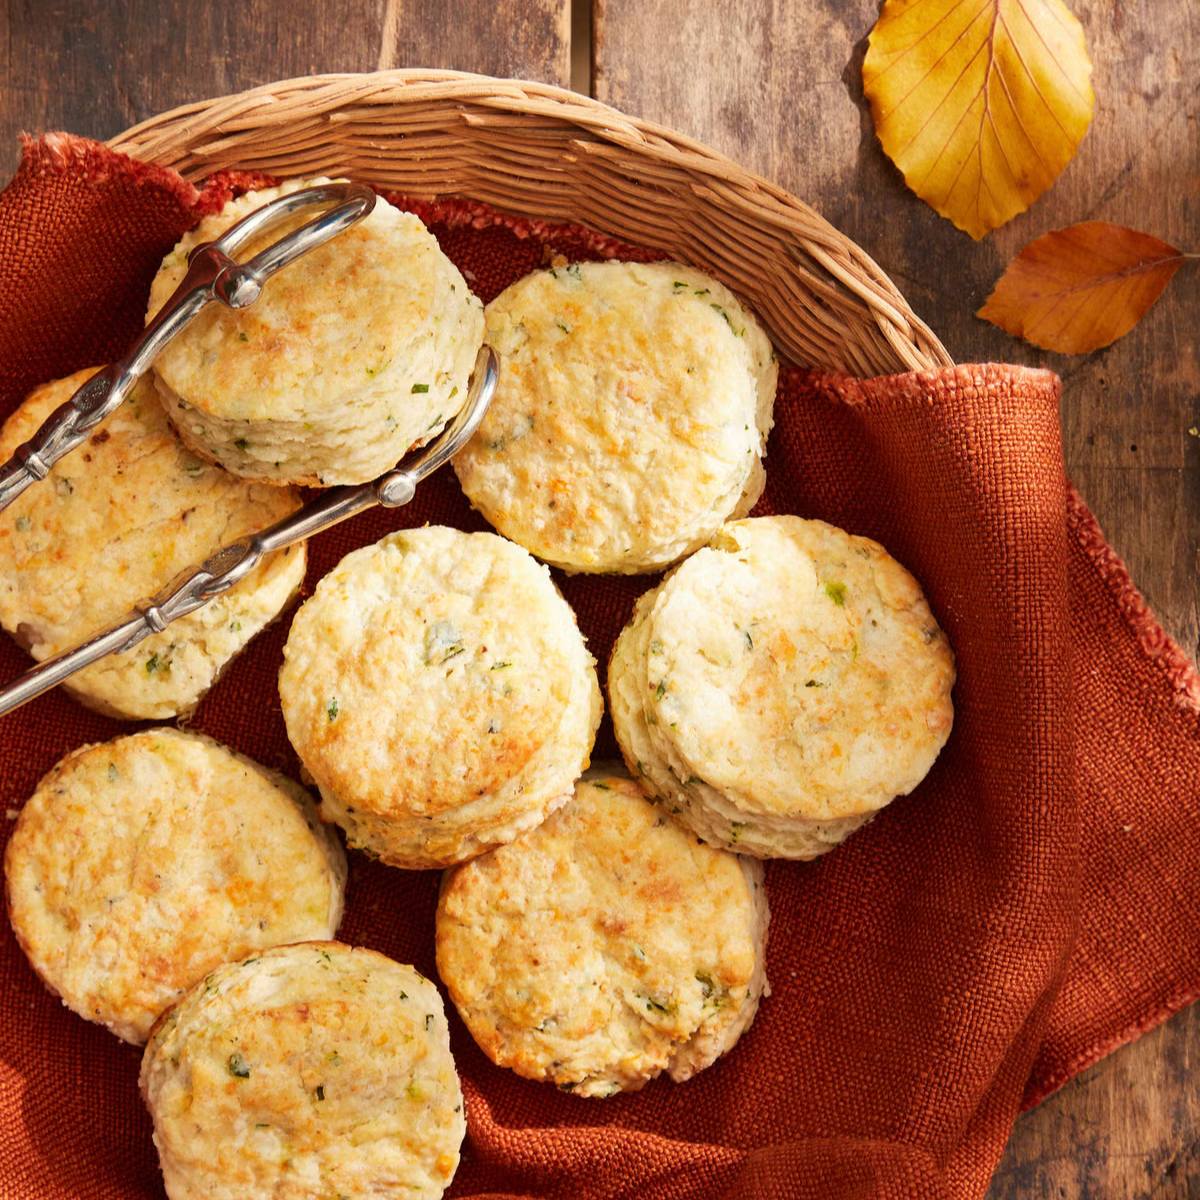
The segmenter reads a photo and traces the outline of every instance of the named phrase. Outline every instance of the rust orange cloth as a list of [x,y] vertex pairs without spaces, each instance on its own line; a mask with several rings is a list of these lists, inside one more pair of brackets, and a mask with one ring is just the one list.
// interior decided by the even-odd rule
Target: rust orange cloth
[[[467,1094],[469,1133],[453,1194],[462,1197],[829,1198],[980,1197],[1016,1114],[1098,1057],[1193,999],[1200,975],[1200,679],[1154,621],[1062,472],[1056,377],[1011,366],[985,365],[861,382],[789,369],[782,380],[762,510],[816,516],[879,539],[921,579],[959,658],[955,731],[926,783],[816,864],[771,863],[770,998],[735,1052],[685,1086],[655,1081],[640,1094],[586,1102],[493,1068],[455,1020],[451,1036]],[[31,145],[0,203],[0,403],[5,413],[34,384],[119,353],[138,330],[150,279],[160,258],[195,218],[248,180],[222,176],[199,192],[172,174],[126,161],[91,143],[59,135]],[[137,1095],[138,1052],[67,1012],[38,984],[6,927],[0,935],[0,1197],[135,1200],[162,1195],[148,1121]],[[591,234],[507,218],[467,203],[416,206],[484,298],[549,257],[639,253]],[[399,872],[354,856],[344,937],[433,972],[432,925],[437,875]],[[195,724],[256,758],[295,772],[274,689],[286,620],[256,641],[204,703]],[[125,729],[54,694],[0,721],[0,782],[13,810],[62,753]],[[446,470],[405,511],[369,513],[314,543],[309,586],[345,552],[399,525],[436,521],[481,528]],[[601,663],[647,579],[560,581]],[[27,664],[5,639],[0,668],[10,678]],[[597,754],[614,750],[605,725]]]

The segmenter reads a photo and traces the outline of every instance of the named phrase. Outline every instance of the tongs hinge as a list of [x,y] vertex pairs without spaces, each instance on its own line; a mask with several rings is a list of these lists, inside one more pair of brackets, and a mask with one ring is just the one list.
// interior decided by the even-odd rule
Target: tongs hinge
[[[184,278],[126,356],[90,377],[65,404],[59,406],[0,470],[0,512],[33,483],[45,478],[56,463],[83,442],[91,430],[118,408],[161,351],[213,300],[235,309],[252,305],[272,274],[367,216],[375,206],[375,193],[363,185],[331,183],[288,193],[255,210],[214,241],[193,249]],[[241,264],[231,255],[260,233],[302,210],[315,207],[327,209]]]

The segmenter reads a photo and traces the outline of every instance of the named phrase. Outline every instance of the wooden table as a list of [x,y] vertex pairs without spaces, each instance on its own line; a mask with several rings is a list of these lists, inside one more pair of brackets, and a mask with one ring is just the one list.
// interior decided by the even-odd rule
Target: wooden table
[[[565,84],[704,140],[804,197],[879,261],[960,361],[1007,359],[1049,365],[1062,374],[1065,451],[1071,473],[1169,631],[1195,656],[1200,632],[1200,440],[1186,432],[1200,421],[1200,379],[1195,332],[1200,323],[1200,286],[1185,275],[1136,330],[1107,352],[1071,360],[1020,345],[972,316],[1005,264],[1023,243],[1048,229],[1091,217],[1129,223],[1192,250],[1200,248],[1199,14],[1188,0],[1075,0],[1095,63],[1096,118],[1074,163],[1034,209],[976,245],[909,193],[878,147],[861,93],[860,68],[877,0],[745,0],[734,6],[707,0],[367,0],[5,0],[0,12],[0,169],[6,176],[15,164],[17,131],[63,128],[101,138],[176,104],[296,75],[410,65],[450,67]],[[1200,1102],[1194,1065],[1200,1058],[1199,1005],[1099,1064],[1019,1121],[990,1193],[995,1198],[1184,1198],[1200,1196]]]

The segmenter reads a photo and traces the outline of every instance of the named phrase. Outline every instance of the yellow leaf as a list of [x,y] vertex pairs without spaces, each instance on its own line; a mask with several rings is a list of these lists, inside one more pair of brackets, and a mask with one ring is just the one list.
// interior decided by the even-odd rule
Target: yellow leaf
[[1090,82],[1091,66],[1081,25],[1061,0],[887,0],[870,37],[863,68],[864,86],[882,148],[903,173],[907,185],[942,215],[976,239],[1027,209],[1053,182],[1073,156],[1091,120],[1094,98]]
[[1069,354],[1085,353],[1110,344],[1133,328],[1162,292],[1188,255],[1149,235],[1107,222],[1088,221],[1049,233],[1028,244],[1010,264],[977,315],[1013,334],[1043,348]]

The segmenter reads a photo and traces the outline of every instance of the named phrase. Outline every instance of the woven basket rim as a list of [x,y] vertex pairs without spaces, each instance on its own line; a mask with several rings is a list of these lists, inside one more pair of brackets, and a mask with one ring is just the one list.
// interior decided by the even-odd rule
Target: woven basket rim
[[[601,149],[651,156],[658,163],[697,178],[692,187],[709,186],[733,197],[772,229],[787,229],[802,222],[804,250],[833,281],[833,287],[869,314],[890,351],[895,370],[931,369],[952,365],[951,358],[933,331],[915,314],[898,287],[864,250],[789,191],[697,140],[655,122],[634,117],[591,97],[551,84],[444,69],[400,68],[381,71],[308,75],[266,83],[244,91],[186,103],[135,124],[108,141],[109,147],[143,160],[173,167],[187,178],[201,177],[216,168],[204,159],[229,148],[249,131],[288,118],[288,106],[304,102],[304,118],[333,120],[341,110],[412,103],[434,103],[559,123],[572,130],[567,143],[585,158]],[[807,278],[808,291],[820,290]]]

